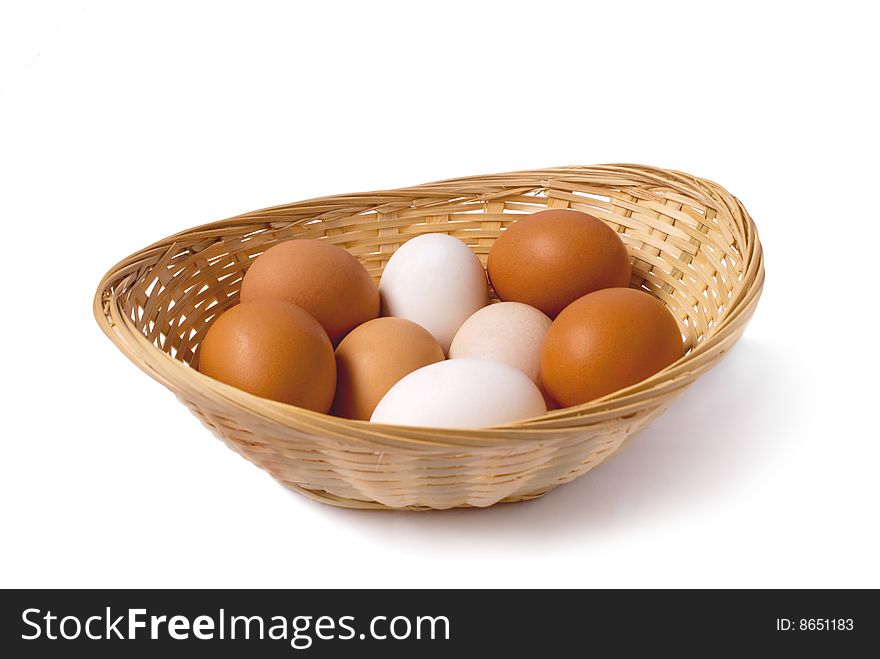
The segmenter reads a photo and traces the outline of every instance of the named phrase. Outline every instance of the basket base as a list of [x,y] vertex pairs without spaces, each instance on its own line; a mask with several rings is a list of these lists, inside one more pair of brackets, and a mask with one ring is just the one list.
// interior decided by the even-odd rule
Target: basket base
[[[375,501],[352,499],[337,496],[322,490],[311,490],[289,482],[278,480],[283,486],[314,501],[340,508],[359,510],[398,511],[405,511],[420,512],[445,510],[426,506],[413,506],[391,507]],[[518,503],[539,498],[555,488],[551,487],[537,492],[502,499],[497,503]],[[451,510],[463,508],[475,509],[479,507],[466,504],[446,509]]]

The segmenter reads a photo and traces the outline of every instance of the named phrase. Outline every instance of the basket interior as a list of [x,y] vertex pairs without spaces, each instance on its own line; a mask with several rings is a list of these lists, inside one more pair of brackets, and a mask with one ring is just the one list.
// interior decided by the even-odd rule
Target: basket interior
[[663,301],[676,317],[688,352],[713,332],[742,284],[744,236],[738,235],[729,222],[720,222],[710,198],[686,195],[680,187],[641,183],[629,185],[584,181],[584,177],[548,178],[546,172],[540,180],[494,180],[478,186],[468,179],[394,191],[324,198],[258,211],[181,233],[143,252],[114,292],[120,296],[125,314],[154,346],[192,367],[197,364],[199,343],[215,317],[237,302],[242,278],[252,260],[277,242],[290,239],[321,239],[337,244],[359,258],[377,282],[388,259],[402,243],[425,232],[443,232],[465,241],[484,263],[492,243],[504,229],[523,215],[550,208],[572,208],[597,216],[619,233],[630,254],[633,267],[631,286],[644,289]]

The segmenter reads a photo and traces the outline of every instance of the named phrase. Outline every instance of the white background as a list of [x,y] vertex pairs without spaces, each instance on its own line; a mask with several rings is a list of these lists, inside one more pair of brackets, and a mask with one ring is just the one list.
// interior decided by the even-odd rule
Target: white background
[[[0,586],[406,586],[842,586],[879,586],[877,385],[878,171],[877,34],[861,3],[721,3],[451,2],[435,3],[82,3],[3,2],[0,12],[0,227],[2,231],[2,451],[0,459]],[[101,275],[120,258],[174,231],[257,208],[325,194],[401,186],[460,175],[559,165],[638,161],[715,179],[743,200],[756,219],[766,254],[768,284],[745,336],[725,361],[674,403],[670,410],[608,464],[532,503],[436,514],[351,512],[318,505],[288,491],[215,440],[170,393],[132,366],[100,332],[91,315],[91,299]]]

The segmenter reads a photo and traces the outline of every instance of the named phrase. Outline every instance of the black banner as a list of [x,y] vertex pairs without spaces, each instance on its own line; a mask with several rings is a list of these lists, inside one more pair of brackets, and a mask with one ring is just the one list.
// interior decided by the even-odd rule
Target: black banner
[[767,651],[844,653],[877,646],[880,608],[876,591],[727,591],[441,590],[180,590],[62,590],[8,591],[0,591],[0,648],[7,657],[60,657],[78,653],[91,657],[190,657],[219,650],[254,657],[384,656],[441,656],[490,648],[492,655],[524,656],[608,648],[627,655],[648,650],[712,656],[718,651]]

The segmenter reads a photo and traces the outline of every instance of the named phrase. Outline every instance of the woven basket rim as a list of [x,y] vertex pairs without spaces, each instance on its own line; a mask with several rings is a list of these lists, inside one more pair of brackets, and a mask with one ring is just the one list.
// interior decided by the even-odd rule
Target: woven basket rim
[[[554,422],[576,416],[586,423],[604,416],[619,416],[645,399],[668,395],[687,384],[685,375],[701,359],[710,360],[716,351],[725,350],[739,337],[733,326],[739,317],[753,312],[762,291],[764,280],[763,252],[754,222],[739,200],[716,183],[681,172],[642,165],[620,163],[588,166],[568,166],[459,177],[388,190],[327,195],[264,208],[196,226],[167,236],[120,260],[102,276],[93,301],[93,314],[103,332],[136,365],[174,392],[193,390],[205,395],[209,393],[226,404],[254,413],[274,422],[311,430],[324,436],[337,436],[345,445],[367,434],[376,444],[396,440],[410,446],[421,441],[431,445],[463,446],[470,445],[490,446],[494,443],[509,443],[512,437],[519,441],[540,441],[560,433]],[[489,428],[459,429],[389,425],[336,417],[256,396],[213,379],[171,356],[153,344],[118,307],[112,289],[134,265],[158,250],[164,253],[173,248],[177,238],[203,232],[209,235],[226,225],[287,208],[329,200],[350,199],[371,195],[411,197],[414,192],[425,198],[433,192],[443,199],[444,188],[476,182],[474,191],[485,190],[492,181],[501,186],[504,179],[539,173],[547,176],[540,183],[545,186],[555,176],[584,172],[608,174],[608,185],[614,185],[614,174],[631,177],[636,173],[659,186],[676,189],[692,197],[695,188],[706,196],[702,201],[728,206],[741,217],[748,236],[748,252],[743,254],[745,266],[742,277],[747,283],[730,302],[721,319],[708,335],[682,358],[643,381],[581,405],[550,411],[545,415]],[[632,180],[620,178],[620,183],[630,185]],[[345,429],[358,430],[349,435]]]

